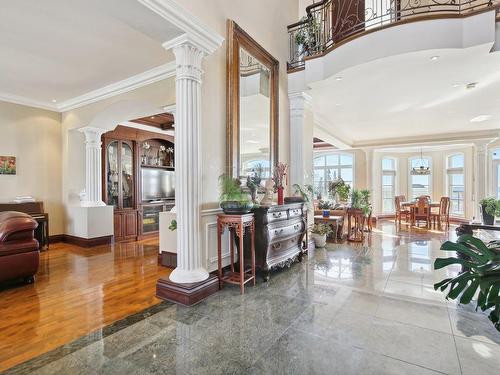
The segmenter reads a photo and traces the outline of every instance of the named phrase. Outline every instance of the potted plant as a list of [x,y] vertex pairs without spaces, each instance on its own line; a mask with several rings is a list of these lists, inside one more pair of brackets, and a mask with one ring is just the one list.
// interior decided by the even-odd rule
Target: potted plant
[[492,197],[481,199],[480,204],[482,209],[483,223],[486,225],[494,225],[495,216],[500,216],[500,201]]
[[349,185],[345,183],[345,181],[341,178],[339,178],[335,180],[330,182],[328,188],[330,195],[338,202],[340,202],[347,203],[351,189]]
[[316,247],[321,248],[326,246],[326,239],[328,234],[332,233],[332,230],[329,225],[322,223],[316,223],[310,226],[310,231]]
[[293,184],[292,187],[294,188],[294,192],[292,197],[285,197],[285,199],[284,199],[286,203],[299,202],[304,202],[309,204],[311,201],[310,197],[313,193],[313,189],[312,185],[307,185],[301,186],[298,184]]
[[370,201],[370,191],[365,189],[366,190],[359,190],[353,189],[351,196],[351,208],[358,209],[362,211],[364,215],[368,217],[370,214],[372,209]]
[[220,193],[220,206],[226,214],[242,214],[250,212],[253,206],[249,199],[249,196],[241,190],[241,185],[240,180],[224,174],[219,177]]
[[490,310],[489,318],[493,323],[496,329],[500,331],[500,241],[493,241],[486,245],[483,241],[468,234],[464,234],[458,238],[456,243],[448,241],[441,246],[441,250],[448,251],[455,251],[458,257],[439,258],[435,260],[434,269],[440,269],[453,264],[457,264],[462,266],[462,272],[456,276],[451,278],[447,278],[438,283],[434,284],[434,289],[444,291],[448,289],[446,297],[454,300],[458,299],[460,304],[469,304],[477,293],[477,303],[476,308],[480,308],[483,311]]
[[303,55],[308,55],[314,53],[317,48],[317,41],[321,27],[320,23],[312,16],[303,16],[300,21],[303,25],[297,32],[295,35],[295,41],[297,45],[298,53],[299,56]]
[[332,206],[332,204],[328,201],[326,201],[320,200],[318,204],[318,208],[323,211],[323,217],[327,218],[328,217],[330,216],[330,210]]

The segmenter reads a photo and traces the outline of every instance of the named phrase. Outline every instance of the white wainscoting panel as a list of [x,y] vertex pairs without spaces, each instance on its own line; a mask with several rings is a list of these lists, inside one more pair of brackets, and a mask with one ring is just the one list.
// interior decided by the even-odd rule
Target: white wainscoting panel
[[[202,245],[203,257],[206,269],[210,272],[217,270],[217,214],[221,213],[222,209],[210,209],[208,210],[202,210],[201,215]],[[230,238],[227,228],[224,232],[222,239],[222,248],[223,266],[229,265],[230,261],[229,262],[230,255],[229,251],[230,247]]]

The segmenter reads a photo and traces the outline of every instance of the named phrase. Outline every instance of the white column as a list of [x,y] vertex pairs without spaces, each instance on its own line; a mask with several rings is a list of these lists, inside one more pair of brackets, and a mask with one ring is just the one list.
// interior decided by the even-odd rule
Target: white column
[[309,95],[303,92],[289,94],[290,122],[290,165],[289,169],[290,175],[290,186],[294,184],[298,184],[302,186],[305,184],[312,184],[313,178],[313,168],[312,164],[313,152],[313,133],[312,120],[307,122],[306,115],[306,111],[310,105],[311,99]]
[[106,131],[105,129],[90,127],[85,127],[78,130],[85,135],[86,155],[85,160],[86,164],[85,186],[86,198],[81,204],[85,207],[94,207],[105,206],[105,204],[102,200],[102,170],[101,137]]
[[373,199],[373,194],[374,190],[373,181],[373,149],[364,149],[366,161],[366,189],[370,190],[372,194],[372,201]]
[[488,153],[487,146],[490,140],[485,141],[478,141],[474,142],[474,163],[473,184],[474,188],[473,195],[473,212],[476,220],[480,220],[480,213],[479,202],[487,196],[488,194],[487,169],[488,163],[487,157]]
[[200,224],[201,180],[202,173],[200,156],[201,152],[200,132],[201,128],[201,79],[202,71],[201,67],[204,54],[203,50],[193,43],[188,38],[178,39],[178,44],[171,46],[175,55],[177,68],[176,75],[176,99],[175,142],[176,178],[175,184],[176,196],[177,228],[177,268],[170,274],[170,280],[177,283],[190,283],[199,282],[207,279],[209,275],[202,265],[202,251],[200,243]]

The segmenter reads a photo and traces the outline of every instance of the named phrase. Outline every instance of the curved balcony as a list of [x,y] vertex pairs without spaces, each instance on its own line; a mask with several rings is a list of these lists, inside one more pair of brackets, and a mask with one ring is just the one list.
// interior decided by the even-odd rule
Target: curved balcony
[[500,0],[324,0],[307,7],[305,16],[301,21],[288,26],[290,55],[288,66],[288,72],[303,69],[306,60],[324,55],[342,44],[366,34],[385,28],[406,23],[432,19],[465,17],[494,9],[496,9],[499,16]]

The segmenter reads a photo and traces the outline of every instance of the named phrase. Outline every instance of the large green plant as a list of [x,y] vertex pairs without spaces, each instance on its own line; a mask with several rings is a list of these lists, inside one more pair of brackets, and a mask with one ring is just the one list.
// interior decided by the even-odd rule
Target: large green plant
[[350,191],[351,190],[350,185],[346,184],[344,180],[341,178],[336,179],[338,180],[332,181],[330,182],[328,188],[331,196],[334,198],[337,196],[339,201],[347,201],[349,197]]
[[461,304],[469,304],[477,293],[477,307],[484,311],[492,308],[488,318],[493,322],[496,329],[500,331],[500,242],[494,241],[486,245],[483,241],[468,234],[459,237],[456,243],[448,241],[442,244],[441,250],[457,252],[457,257],[441,258],[436,259],[434,266],[436,270],[454,264],[458,264],[462,266],[462,272],[454,278],[447,278],[434,285],[435,290],[439,289],[442,291],[448,290],[446,298],[456,300],[457,298]]
[[241,184],[239,180],[224,174],[219,177],[220,193],[220,202],[226,202],[230,201],[237,202],[248,202],[248,195],[243,192],[241,188]]
[[362,210],[363,214],[367,217],[369,215],[372,209],[370,201],[370,197],[371,195],[369,190],[358,190],[354,189],[352,192],[351,197],[351,207],[353,208]]
[[487,197],[489,198],[485,198],[480,201],[480,205],[483,206],[486,213],[492,216],[496,216],[496,217],[500,216],[500,200],[497,200],[493,197]]
[[295,195],[299,194],[304,200],[308,205],[311,201],[310,195],[312,197],[314,190],[312,185],[306,185],[302,186],[298,184],[294,184],[291,186],[295,189],[294,193]]

